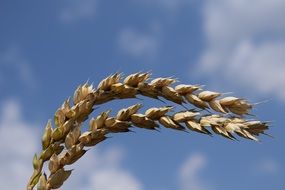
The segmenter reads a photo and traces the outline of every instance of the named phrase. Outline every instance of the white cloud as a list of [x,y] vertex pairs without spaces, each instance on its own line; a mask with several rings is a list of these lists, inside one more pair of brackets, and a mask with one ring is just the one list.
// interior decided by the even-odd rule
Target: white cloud
[[158,41],[156,35],[152,34],[145,34],[131,28],[125,28],[119,33],[118,40],[119,46],[122,51],[132,56],[138,57],[147,56],[151,56],[155,54],[157,50],[158,46]]
[[89,19],[94,17],[96,12],[96,8],[97,0],[67,0],[69,1],[64,1],[66,2],[65,7],[61,10],[60,15],[60,20],[64,22],[68,22],[77,21],[83,19]]
[[273,159],[269,158],[265,158],[267,159],[263,159],[257,162],[257,164],[255,166],[254,170],[256,173],[257,174],[263,174],[267,175],[278,174],[280,166],[278,162]]
[[[33,124],[26,122],[22,119],[22,113],[21,108],[18,102],[13,100],[8,100],[1,107],[0,114],[0,169],[0,189],[10,189],[17,190],[24,189],[32,172],[32,159],[34,154],[39,151],[40,147],[41,132]],[[69,180],[65,183],[61,189],[79,189],[86,190],[90,189],[103,190],[142,190],[142,185],[130,171],[121,166],[122,159],[124,155],[123,149],[116,148],[112,148],[105,151],[91,150],[74,165],[69,168],[75,169]]]
[[162,10],[165,10],[169,12],[175,13],[178,9],[184,6],[194,2],[196,0],[134,0],[149,6],[157,5],[160,8],[165,8]]
[[278,97],[285,100],[285,91],[281,86],[285,83],[285,79],[284,75],[285,71],[285,43],[284,39],[285,25],[283,24],[285,1],[281,0],[265,1],[267,0],[256,0],[250,1],[242,0],[238,1],[232,0],[219,0],[214,2],[209,0],[205,2],[203,11],[204,23],[204,30],[207,41],[207,46],[201,57],[199,68],[200,73],[212,74],[212,81],[221,84],[226,80],[228,84],[234,82],[250,89],[254,89],[261,93]]
[[1,154],[0,159],[0,189],[12,189],[16,190],[25,189],[28,179],[32,172],[32,159],[37,150],[37,146],[39,139],[38,130],[35,129],[34,125],[26,122],[21,118],[21,110],[19,104],[16,102],[11,100],[4,103],[2,107],[0,121],[0,150]]
[[34,79],[34,74],[31,69],[28,60],[24,58],[21,51],[19,47],[15,46],[10,46],[5,50],[1,52],[0,53],[0,77],[1,75],[0,82],[0,86],[5,85],[5,81],[11,81],[12,77],[20,82],[29,87],[35,87],[36,83]]
[[93,173],[91,177],[91,181],[90,188],[86,188],[86,190],[89,189],[108,190],[126,190],[124,189],[133,190],[140,190],[141,186],[133,176],[128,173],[124,171],[117,170],[115,169],[109,170],[103,169],[105,170],[100,170],[96,172],[98,173]]
[[86,190],[90,189],[103,190],[126,190],[124,189],[133,190],[142,190],[142,185],[140,181],[129,171],[122,167],[121,164],[124,153],[121,149],[117,148],[112,148],[105,151],[98,151],[98,149],[94,150],[97,152],[93,153],[91,152],[92,150],[85,155],[74,168],[75,170],[68,182],[64,185],[62,189],[81,189]]
[[274,0],[270,1],[266,0],[251,0],[250,2],[246,0],[224,0],[212,1],[208,0],[205,4],[203,11],[203,15],[205,20],[204,25],[205,32],[210,44],[217,47],[222,46],[234,45],[235,43],[250,37],[261,37],[266,34],[273,35],[282,35],[285,31],[285,25],[281,23],[283,23],[284,11],[285,5],[285,1],[281,0]]
[[207,160],[205,156],[201,154],[197,153],[192,155],[182,164],[179,174],[180,178],[180,180],[181,190],[208,190],[212,189],[205,181],[200,175],[200,173],[204,168],[206,166]]

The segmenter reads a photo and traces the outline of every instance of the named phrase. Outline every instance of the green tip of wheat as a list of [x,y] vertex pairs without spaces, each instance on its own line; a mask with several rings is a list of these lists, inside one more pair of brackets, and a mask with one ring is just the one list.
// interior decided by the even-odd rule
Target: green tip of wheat
[[[149,82],[150,73],[137,73],[129,75],[123,81],[120,73],[116,73],[101,81],[96,89],[87,83],[79,86],[76,90],[73,97],[73,105],[70,104],[70,99],[67,99],[63,104],[56,112],[54,118],[55,128],[52,127],[51,121],[48,121],[42,139],[42,150],[39,155],[34,155],[33,164],[34,171],[27,185],[27,190],[32,190],[37,185],[37,190],[45,190],[56,189],[62,186],[64,182],[71,174],[72,170],[65,170],[64,167],[72,164],[82,157],[86,152],[85,148],[94,146],[99,143],[107,139],[107,135],[111,133],[120,133],[129,132],[131,127],[137,127],[152,130],[156,130],[161,126],[176,130],[184,131],[189,130],[209,135],[213,135],[210,129],[217,134],[232,140],[236,139],[235,134],[248,139],[258,141],[257,136],[264,134],[269,127],[267,122],[255,120],[248,120],[244,117],[249,114],[254,105],[244,99],[230,96],[218,92],[204,91],[200,85],[188,85],[180,84],[174,87],[173,86],[176,80],[172,78],[157,78]],[[183,106],[185,108],[185,104],[190,104],[201,110],[208,110],[207,115],[194,109],[187,109],[177,112],[171,112],[174,108],[169,106],[150,108],[143,113],[138,112],[143,104],[138,104],[122,109],[114,116],[110,116],[110,110],[101,113],[95,118],[90,119],[88,131],[82,132],[81,127],[83,123],[93,111],[95,106],[116,99],[136,98],[138,94],[159,100],[162,98]],[[48,162],[48,176],[43,170],[43,164]]]

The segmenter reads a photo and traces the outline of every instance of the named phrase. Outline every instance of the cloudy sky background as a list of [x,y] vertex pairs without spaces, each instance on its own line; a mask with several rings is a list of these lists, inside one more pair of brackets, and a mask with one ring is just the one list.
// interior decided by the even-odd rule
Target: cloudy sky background
[[[247,97],[253,102],[270,101],[258,106],[254,111],[260,120],[273,121],[274,126],[269,132],[276,138],[261,137],[261,144],[247,141],[234,142],[218,137],[211,138],[195,133],[187,134],[164,130],[160,133],[138,130],[133,134],[117,135],[88,152],[74,167],[75,171],[62,189],[131,190],[209,190],[272,189],[281,190],[285,185],[285,152],[284,148],[285,138],[284,126],[285,102],[285,21],[285,0],[216,0],[129,0],[119,1],[87,0],[16,1],[1,0],[0,5],[0,114],[0,188],[18,190],[23,189],[32,170],[31,161],[34,153],[40,150],[40,137],[46,122],[66,97],[71,96],[78,85],[88,80],[96,83],[111,73],[118,71],[128,74],[139,71],[152,71],[153,77],[166,76],[177,76],[182,83],[205,84],[207,89],[225,92],[234,92],[236,96]],[[113,102],[99,108],[94,114],[111,107],[115,111],[124,105],[131,105],[138,100],[130,100],[122,102]],[[145,99],[146,107],[156,103],[151,100]]]

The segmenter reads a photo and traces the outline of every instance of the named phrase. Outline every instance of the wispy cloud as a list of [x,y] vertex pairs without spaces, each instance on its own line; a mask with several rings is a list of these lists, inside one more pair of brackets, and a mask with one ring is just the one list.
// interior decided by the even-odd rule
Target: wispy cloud
[[278,174],[280,169],[280,164],[275,160],[271,158],[265,158],[256,162],[256,163],[253,168],[255,173],[261,175],[259,174],[265,175],[269,175]]
[[174,13],[178,11],[178,9],[184,7],[185,5],[189,5],[189,4],[194,2],[196,0],[133,0],[146,5],[153,7],[155,5],[161,9],[162,7],[164,11],[167,11],[171,13]]
[[1,75],[0,82],[0,86],[6,84],[5,80],[6,81],[9,81],[10,85],[12,79],[24,84],[25,85],[32,88],[36,86],[36,83],[34,77],[34,73],[33,73],[28,60],[25,57],[18,46],[9,46],[8,48],[1,52],[0,53],[0,77]]
[[[3,103],[1,107],[0,128],[0,180],[0,189],[10,189],[17,190],[24,189],[28,180],[28,179],[32,172],[32,158],[35,153],[39,151],[40,141],[41,137],[40,130],[37,129],[34,124],[27,122],[22,119],[22,113],[20,104],[14,100],[10,100]],[[141,183],[132,173],[122,166],[122,160],[125,153],[121,148],[110,148],[103,151],[96,149],[95,153],[91,150],[77,163],[69,168],[75,169],[70,178],[61,189],[79,189],[86,190],[90,189],[103,190],[142,190],[143,187]]]
[[32,172],[32,166],[31,161],[34,154],[38,149],[37,145],[39,140],[39,135],[38,130],[34,127],[35,125],[25,121],[22,119],[22,115],[21,108],[18,102],[14,100],[10,100],[3,103],[1,111],[0,124],[0,169],[0,189],[12,189],[17,190],[24,189],[28,180],[28,179]]
[[72,175],[70,181],[61,189],[81,189],[86,190],[90,189],[103,190],[142,190],[142,184],[132,173],[122,166],[122,159],[124,155],[124,151],[120,148],[114,148],[114,147],[104,151],[96,150],[95,149],[95,153],[91,152],[92,150],[85,155],[74,168],[75,168],[75,172]]
[[149,57],[153,56],[157,52],[159,44],[157,36],[153,32],[149,33],[144,33],[140,31],[136,30],[132,28],[125,28],[120,31],[118,38],[118,42],[120,50],[125,53],[132,56],[137,57]]
[[94,17],[96,12],[96,10],[97,0],[67,0],[69,1],[65,1],[65,6],[61,11],[59,17],[61,21],[66,22],[70,22],[77,21],[83,19],[90,19]]
[[283,23],[285,2],[281,0],[266,1],[254,0],[250,3],[255,6],[249,6],[248,1],[220,0],[215,2],[207,0],[205,3],[203,11],[205,37],[207,41],[207,46],[201,56],[201,60],[198,69],[201,73],[207,74],[216,83],[223,84],[225,80],[229,83],[235,82],[243,87],[249,88],[250,90],[254,89],[259,92],[275,96],[285,100],[285,90],[281,87],[285,80],[284,74],[285,70],[284,59],[285,43],[284,38],[285,26]]
[[209,190],[214,189],[209,186],[208,182],[203,179],[200,175],[201,172],[205,167],[207,163],[207,158],[203,155],[199,153],[196,153],[189,156],[189,157],[182,165],[179,173],[180,179],[181,190]]

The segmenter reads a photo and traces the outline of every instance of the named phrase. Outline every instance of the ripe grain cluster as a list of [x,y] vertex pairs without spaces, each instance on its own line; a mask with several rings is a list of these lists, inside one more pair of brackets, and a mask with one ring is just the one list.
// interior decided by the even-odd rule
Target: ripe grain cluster
[[[54,116],[54,128],[49,120],[42,135],[42,150],[39,154],[34,156],[33,163],[34,170],[27,186],[27,190],[33,190],[37,184],[37,190],[47,190],[60,188],[71,174],[72,170],[66,170],[64,166],[71,165],[81,158],[86,152],[86,147],[92,147],[101,142],[107,139],[109,134],[130,132],[132,127],[136,127],[151,130],[156,130],[161,126],[180,131],[185,131],[189,130],[209,135],[212,135],[212,132],[232,140],[236,139],[235,134],[248,139],[258,141],[257,137],[268,129],[268,123],[253,119],[246,119],[254,105],[244,99],[230,96],[217,92],[203,90],[200,85],[189,85],[181,84],[174,86],[176,80],[172,78],[157,78],[149,82],[150,73],[138,73],[132,74],[123,79],[121,74],[117,73],[108,77],[101,81],[96,89],[87,83],[78,87],[74,93],[72,105],[70,99],[65,100],[61,107],[57,110]],[[137,98],[138,94],[159,100],[163,98],[169,101],[183,106],[185,110],[175,111],[173,107],[169,106],[148,108],[144,113],[139,111],[143,104],[136,104],[122,109],[112,117],[109,110],[101,113],[96,117],[89,120],[89,129],[83,133],[82,126],[97,105],[103,104],[112,100],[117,99]],[[186,109],[187,103],[197,108],[195,109]],[[43,171],[44,164],[48,164],[48,171]],[[204,114],[205,110],[209,111]]]

